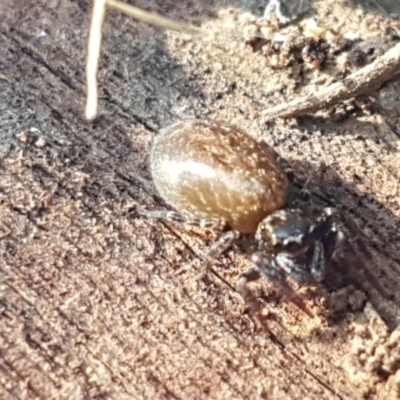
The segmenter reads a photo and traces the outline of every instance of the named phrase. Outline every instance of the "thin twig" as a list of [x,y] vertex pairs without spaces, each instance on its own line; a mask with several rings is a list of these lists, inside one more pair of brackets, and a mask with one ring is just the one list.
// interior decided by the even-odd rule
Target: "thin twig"
[[378,88],[384,83],[393,78],[400,73],[400,42],[374,61],[366,66],[350,75],[341,81],[333,84],[316,92],[294,100],[268,109],[263,112],[263,115],[269,119],[274,118],[290,118],[299,117],[321,109],[330,107],[336,104],[340,101],[346,100],[351,98]]
[[106,0],[94,0],[93,10],[89,36],[86,71],[87,87],[87,99],[85,115],[87,120],[91,121],[95,119],[97,115],[98,101],[98,97],[97,74],[100,55],[102,35],[102,29],[104,21],[106,9]]
[[162,16],[156,13],[149,12],[122,2],[114,0],[107,0],[107,5],[110,9],[114,9],[143,22],[169,30],[171,30],[191,35],[199,35],[204,33],[201,29],[184,22],[178,21],[168,18]]

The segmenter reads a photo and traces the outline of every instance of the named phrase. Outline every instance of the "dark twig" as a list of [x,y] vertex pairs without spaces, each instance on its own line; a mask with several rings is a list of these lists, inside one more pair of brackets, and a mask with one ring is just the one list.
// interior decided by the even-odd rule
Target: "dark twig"
[[378,88],[387,81],[394,78],[400,71],[400,43],[399,43],[374,61],[363,68],[346,77],[343,81],[335,83],[327,87],[323,88],[319,91],[283,104],[267,109],[262,114],[268,118],[290,118],[299,117],[321,109],[330,107],[336,104],[340,101],[346,100]]

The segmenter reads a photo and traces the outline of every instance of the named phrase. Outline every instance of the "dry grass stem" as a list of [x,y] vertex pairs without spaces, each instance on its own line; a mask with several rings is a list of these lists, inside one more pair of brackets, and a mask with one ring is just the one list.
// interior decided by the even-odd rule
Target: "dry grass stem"
[[87,60],[86,72],[87,84],[87,99],[85,115],[87,120],[91,121],[95,119],[97,115],[98,103],[98,97],[97,74],[99,60],[100,56],[102,33],[102,28],[105,16],[106,6],[106,0],[94,0],[93,12],[89,36]]
[[149,12],[133,6],[114,0],[107,0],[107,4],[109,8],[119,11],[133,18],[146,23],[159,27],[166,29],[175,31],[191,35],[199,35],[204,33],[201,29],[186,23],[178,21],[168,18],[162,16],[156,13]]
[[114,0],[94,0],[94,4],[89,37],[87,61],[86,73],[87,79],[87,99],[85,115],[88,121],[92,121],[97,117],[98,105],[98,95],[97,74],[100,55],[102,34],[102,27],[104,22],[106,7],[119,11],[129,16],[146,23],[166,29],[175,31],[191,35],[199,35],[204,33],[201,29],[186,23],[173,20],[162,16],[158,14],[149,12],[133,6]]

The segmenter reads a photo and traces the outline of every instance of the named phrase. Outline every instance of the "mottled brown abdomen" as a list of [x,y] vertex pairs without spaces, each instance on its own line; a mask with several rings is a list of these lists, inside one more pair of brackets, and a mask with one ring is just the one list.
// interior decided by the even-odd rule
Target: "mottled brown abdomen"
[[151,169],[154,182],[161,196],[178,211],[189,217],[199,219],[210,219],[217,218],[227,222],[231,228],[242,233],[250,233],[255,232],[260,221],[265,217],[285,204],[289,190],[289,179],[278,161],[279,155],[264,143],[259,143],[244,132],[234,127],[222,124],[194,121],[178,123],[161,131],[154,141],[151,153]]

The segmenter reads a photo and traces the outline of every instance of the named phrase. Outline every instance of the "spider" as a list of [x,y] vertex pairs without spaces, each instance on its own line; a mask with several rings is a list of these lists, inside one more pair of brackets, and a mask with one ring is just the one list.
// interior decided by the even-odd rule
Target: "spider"
[[[251,258],[254,266],[243,273],[237,283],[237,290],[245,299],[249,298],[248,283],[265,276],[277,284],[290,296],[292,291],[288,281],[288,277],[303,285],[317,284],[325,281],[330,263],[343,270],[356,284],[364,279],[373,285],[382,294],[387,295],[386,290],[365,266],[363,260],[370,259],[370,254],[363,240],[362,233],[353,220],[333,208],[325,208],[315,220],[300,210],[286,207],[292,190],[292,172],[289,164],[265,143],[259,143],[244,132],[233,126],[201,121],[189,121],[178,123],[162,131],[156,138],[153,144],[150,161],[152,174],[155,185],[162,197],[179,212],[165,211],[142,212],[147,216],[191,223],[204,227],[224,223],[230,228],[210,249],[207,260],[212,260],[221,255],[242,234],[255,235],[256,249]],[[211,262],[207,262],[206,275],[210,269]]]
[[292,289],[287,282],[288,277],[302,285],[318,284],[324,282],[328,273],[328,267],[335,267],[357,287],[365,289],[365,281],[380,292],[386,299],[389,294],[379,281],[369,270],[365,265],[365,260],[371,260],[372,256],[363,240],[362,233],[353,219],[334,208],[326,207],[315,221],[298,209],[285,209],[279,210],[268,216],[259,224],[255,236],[258,248],[251,258],[254,266],[245,271],[239,279],[237,285],[238,292],[246,299],[253,297],[247,288],[248,283],[264,276],[277,283],[288,297],[293,297]]

